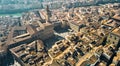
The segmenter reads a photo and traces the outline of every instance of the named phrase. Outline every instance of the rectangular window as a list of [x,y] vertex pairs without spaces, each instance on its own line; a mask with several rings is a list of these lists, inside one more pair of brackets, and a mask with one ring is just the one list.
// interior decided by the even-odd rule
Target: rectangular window
[[112,43],[115,44],[115,42]]
[[117,40],[117,37],[115,37],[115,40]]
[[112,35],[110,33],[110,38],[112,38]]

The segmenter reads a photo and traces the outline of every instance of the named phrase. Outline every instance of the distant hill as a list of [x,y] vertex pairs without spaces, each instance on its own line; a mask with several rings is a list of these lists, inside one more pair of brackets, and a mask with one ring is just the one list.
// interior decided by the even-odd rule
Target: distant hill
[[75,7],[88,6],[101,4],[112,3],[119,3],[120,1],[120,0],[0,0],[0,14],[2,14],[6,13],[4,14],[8,13],[6,14],[13,13],[24,12],[35,9],[42,9],[46,7],[46,5],[50,5],[48,6],[52,9],[56,8],[54,9],[57,9],[62,7],[69,8]]

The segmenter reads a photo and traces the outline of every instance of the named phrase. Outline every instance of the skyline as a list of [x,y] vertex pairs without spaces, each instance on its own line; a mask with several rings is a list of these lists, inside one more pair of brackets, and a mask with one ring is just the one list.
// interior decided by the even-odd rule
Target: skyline
[[88,0],[90,1],[86,0],[60,0],[62,1],[56,0],[25,0],[27,1],[21,0],[1,0],[0,5],[0,14],[7,14],[20,13],[27,12],[31,10],[38,9],[43,9],[47,6],[45,5],[49,5],[49,8],[53,9],[66,8],[70,8],[75,7],[73,8],[80,7],[89,6],[102,4],[113,3],[119,3],[120,1],[118,0],[110,0],[112,1],[106,0]]
[[120,66],[120,2],[115,2],[120,0],[66,0],[34,0],[8,0],[1,0],[0,3],[0,56],[0,66]]

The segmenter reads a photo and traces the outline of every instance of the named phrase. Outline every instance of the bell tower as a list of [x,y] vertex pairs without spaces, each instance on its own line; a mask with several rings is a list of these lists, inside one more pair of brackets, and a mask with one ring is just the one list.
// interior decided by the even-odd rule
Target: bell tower
[[46,22],[50,22],[50,18],[52,15],[50,9],[49,11],[49,6],[47,4],[46,9]]

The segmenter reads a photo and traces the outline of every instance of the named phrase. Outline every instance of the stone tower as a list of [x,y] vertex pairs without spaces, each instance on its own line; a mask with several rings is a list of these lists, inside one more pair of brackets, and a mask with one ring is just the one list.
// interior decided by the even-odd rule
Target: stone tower
[[46,22],[50,22],[50,18],[52,15],[50,9],[49,11],[49,6],[47,4],[46,11]]

